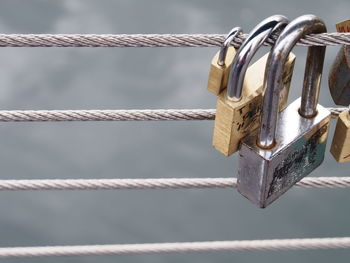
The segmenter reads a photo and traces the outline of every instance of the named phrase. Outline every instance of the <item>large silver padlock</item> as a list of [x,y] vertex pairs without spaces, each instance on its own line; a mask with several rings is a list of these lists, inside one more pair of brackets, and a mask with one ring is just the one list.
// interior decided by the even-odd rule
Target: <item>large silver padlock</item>
[[325,52],[325,47],[309,47],[308,51],[301,99],[297,99],[278,115],[278,109],[279,93],[281,89],[283,68],[289,53],[300,38],[307,34],[326,32],[326,27],[322,20],[313,15],[305,15],[297,18],[287,25],[278,38],[270,54],[264,83],[266,87],[262,109],[261,124],[260,128],[242,140],[239,156],[238,191],[258,206],[264,208],[275,200],[302,178],[309,174],[323,162],[330,118],[330,112],[317,103],[318,99]]

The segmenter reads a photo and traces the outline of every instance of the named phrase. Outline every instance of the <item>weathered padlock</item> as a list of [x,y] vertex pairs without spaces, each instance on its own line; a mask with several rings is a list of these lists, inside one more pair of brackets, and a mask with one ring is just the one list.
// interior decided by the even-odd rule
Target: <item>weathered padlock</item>
[[[331,66],[328,78],[329,89],[333,100],[335,104],[339,105],[348,106],[350,103],[350,47],[346,45],[342,45],[334,61]],[[346,20],[337,24],[336,27],[338,32],[350,32],[350,20]]]
[[[338,105],[348,106],[350,103],[350,46],[343,45],[340,49],[330,69],[328,83],[329,81],[329,88],[334,102]],[[339,162],[346,162],[350,161],[350,117],[349,110],[346,110],[339,115],[331,146],[330,151],[334,158]],[[350,19],[336,24],[337,32],[350,32]]]
[[[244,42],[238,51],[232,64],[228,84],[227,92],[223,91],[218,97],[217,104],[217,109],[214,127],[213,139],[212,143],[215,148],[222,153],[227,156],[232,154],[238,150],[240,140],[250,132],[257,128],[259,124],[259,119],[262,101],[263,87],[263,82],[268,54],[263,57],[248,68],[249,63],[258,49],[271,34],[284,27],[288,22],[287,18],[279,15],[275,15],[264,20],[255,27]],[[288,95],[291,77],[294,66],[295,57],[292,53],[288,59],[285,69],[285,73],[283,77],[284,85],[281,102],[281,108],[285,107]]]
[[212,60],[210,70],[208,82],[208,90],[215,94],[215,95],[219,95],[221,91],[227,87],[228,78],[228,74],[230,70],[233,59],[236,54],[236,49],[230,45],[233,40],[237,35],[242,33],[242,29],[239,27],[235,27],[228,33],[222,46],[218,52],[217,52]]
[[307,34],[326,32],[326,27],[322,20],[313,15],[305,15],[297,18],[287,25],[280,35],[271,51],[264,83],[266,87],[262,109],[261,126],[250,135],[243,139],[239,153],[239,167],[237,187],[238,191],[244,196],[263,209],[275,200],[296,183],[315,169],[323,162],[330,119],[330,112],[317,103],[318,99],[325,52],[325,47],[309,47],[307,56],[304,80],[303,84],[302,97],[295,101],[278,115],[278,108],[279,92],[282,86],[282,74],[283,66],[286,61],[288,54],[300,38]]
[[335,104],[340,105],[346,106],[350,104],[350,46],[342,46],[339,51],[331,67],[328,80],[329,84],[329,89],[333,100]]
[[338,119],[337,122],[335,131],[331,146],[330,151],[335,159],[339,162],[346,162],[350,161],[350,108],[349,106],[349,110],[344,111],[340,114]]

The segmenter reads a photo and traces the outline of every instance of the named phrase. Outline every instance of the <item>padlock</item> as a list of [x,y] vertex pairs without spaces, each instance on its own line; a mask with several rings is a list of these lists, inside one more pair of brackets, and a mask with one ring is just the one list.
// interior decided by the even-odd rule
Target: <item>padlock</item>
[[331,66],[328,78],[329,89],[333,100],[335,104],[339,105],[348,106],[350,103],[350,46],[342,46],[339,51],[336,57]]
[[242,29],[239,27],[235,27],[228,33],[222,46],[218,52],[215,55],[212,60],[210,70],[208,82],[208,90],[215,94],[215,95],[219,95],[221,91],[227,87],[228,78],[228,74],[230,70],[233,59],[236,54],[236,50],[234,47],[230,46],[233,39],[237,37],[237,35],[242,33]]
[[[350,48],[346,45],[342,45],[331,67],[328,78],[329,89],[332,97],[335,104],[339,105],[348,106],[350,103]],[[350,32],[350,20],[346,20],[336,24],[336,28],[338,32]]]
[[305,15],[295,19],[282,31],[270,53],[264,84],[266,87],[263,102],[260,128],[243,139],[239,153],[239,166],[237,186],[237,190],[244,196],[263,209],[284,193],[297,182],[317,168],[323,162],[330,119],[330,112],[318,104],[318,99],[325,52],[325,47],[317,46],[309,47],[307,56],[303,86],[302,97],[293,102],[283,112],[278,113],[279,92],[282,87],[282,77],[283,67],[289,53],[299,39],[308,34],[326,32],[326,27],[322,20],[313,15]]
[[[264,20],[254,28],[242,45],[236,55],[231,68],[228,85],[227,92],[223,91],[218,97],[217,106],[212,145],[219,151],[227,157],[238,150],[240,140],[250,132],[258,127],[262,101],[263,88],[263,84],[266,62],[269,54],[267,54],[248,68],[249,63],[258,49],[271,34],[279,30],[287,24],[288,20],[283,16],[275,15]],[[295,57],[292,53],[288,58],[285,69],[283,91],[281,94],[281,109],[285,107],[288,96],[289,87],[294,66]]]
[[340,114],[338,119],[337,122],[335,131],[331,146],[330,151],[335,159],[339,162],[346,162],[350,161],[350,106],[349,109],[344,111]]

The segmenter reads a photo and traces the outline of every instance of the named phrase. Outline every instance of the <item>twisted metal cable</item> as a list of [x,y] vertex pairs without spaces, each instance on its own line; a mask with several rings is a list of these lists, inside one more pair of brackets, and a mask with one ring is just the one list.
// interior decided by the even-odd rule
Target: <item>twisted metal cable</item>
[[[149,179],[53,179],[31,180],[0,180],[0,190],[107,190],[126,189],[130,190],[151,189],[193,189],[216,188],[236,188],[237,180],[236,178],[153,178]],[[350,177],[307,177],[296,184],[296,186],[306,188],[350,188]]]
[[[168,109],[150,110],[144,109],[146,110],[39,110],[35,111],[31,110],[14,110],[12,111],[0,110],[0,122],[16,122],[39,121],[139,121],[172,120],[211,120],[215,119],[215,109]],[[336,118],[342,111],[346,110],[346,108],[327,108],[332,112],[332,117]]]
[[67,256],[106,255],[144,254],[167,253],[203,252],[226,251],[268,251],[291,250],[332,249],[350,249],[350,237],[338,237],[336,238],[316,238],[294,239],[281,239],[259,240],[225,241],[193,242],[161,243],[135,244],[96,245],[74,246],[55,246],[33,247],[6,247],[0,248],[0,258],[27,257]]
[[35,111],[31,110],[15,111],[0,111],[0,122],[21,121],[133,121],[156,120],[213,120],[215,117],[215,110],[211,109],[184,109],[150,110],[144,109],[146,110],[43,110]]
[[152,179],[55,179],[33,180],[0,180],[0,190],[101,190],[124,189],[133,190],[140,189],[179,189],[202,188],[221,188],[236,187],[236,179],[230,178],[231,179],[221,178],[159,178],[155,179],[151,178]]
[[[225,34],[0,34],[0,47],[214,47],[221,46],[225,38]],[[306,36],[298,42],[298,45],[307,46],[346,45],[350,44],[350,33],[339,33],[335,32],[333,33],[314,34]],[[238,48],[247,35],[245,34],[236,37],[232,43],[232,45]],[[270,45],[276,41],[276,35],[268,39],[264,45]]]

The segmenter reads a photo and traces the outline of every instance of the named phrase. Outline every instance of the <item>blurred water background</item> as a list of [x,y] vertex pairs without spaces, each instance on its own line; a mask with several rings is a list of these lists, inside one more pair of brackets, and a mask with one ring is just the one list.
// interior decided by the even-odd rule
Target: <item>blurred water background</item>
[[[25,246],[194,241],[350,236],[349,190],[333,190],[293,189],[266,210],[258,209],[233,190],[85,191],[54,191],[0,192],[0,246]],[[0,48],[0,109],[110,109],[215,108],[215,97],[206,90],[209,64],[217,48]],[[0,127],[0,163],[2,179],[90,178],[232,177],[236,175],[237,163],[236,156],[228,158],[222,156],[211,147],[213,121],[172,122],[3,123]],[[330,32],[335,31],[334,24],[349,17],[349,1],[279,1],[267,0],[223,1],[196,0],[178,1],[150,0],[146,1],[78,0],[45,1],[40,0],[0,0],[0,33],[226,33],[234,26],[242,26],[247,33],[261,20],[273,14],[282,14],[292,19],[303,14],[311,13],[319,16],[325,21]],[[122,256],[47,258],[2,260],[1,262],[135,262],[281,262],[348,262],[350,250],[313,251],[214,253]],[[293,52],[298,56],[290,96],[291,101],[300,96],[305,61],[306,47],[296,47]],[[311,176],[348,176],[349,164],[337,164],[327,151],[325,163]],[[327,106],[333,106],[327,86],[327,76],[330,65],[339,47],[328,47],[326,57],[320,103]],[[266,46],[262,52],[269,52]]]

